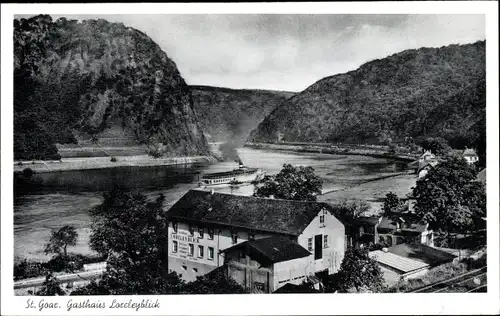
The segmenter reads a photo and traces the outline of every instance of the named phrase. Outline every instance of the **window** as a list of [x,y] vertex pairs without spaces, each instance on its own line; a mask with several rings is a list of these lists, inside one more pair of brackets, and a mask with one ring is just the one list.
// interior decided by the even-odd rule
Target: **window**
[[325,220],[325,216],[324,215],[320,215],[320,224],[324,224]]
[[194,252],[194,245],[192,244],[188,244],[189,248],[188,246],[188,256],[193,256]]
[[208,258],[209,260],[213,260],[214,258],[214,248],[212,247],[208,247]]
[[194,226],[190,225],[189,226],[189,232],[192,237],[194,234],[195,229]]
[[183,270],[187,271],[187,266],[184,265],[182,266]]
[[193,272],[196,273],[198,273],[198,269],[197,268],[193,268]]
[[177,233],[178,229],[178,224],[175,222],[172,223],[173,231],[175,233]]
[[213,240],[214,238],[214,229],[212,228],[208,228],[208,239]]
[[309,252],[313,251],[313,238],[308,238],[308,251],[311,251]]
[[250,240],[255,240],[255,234],[253,233],[249,233],[248,238]]
[[232,244],[236,244],[237,243],[238,237],[237,232],[232,232]]
[[177,253],[178,251],[178,242],[176,241],[172,241],[172,251],[173,253]]
[[203,258],[204,256],[204,246],[200,245],[198,247],[198,256],[199,258]]
[[324,235],[323,240],[323,248],[328,248],[328,235]]
[[204,229],[203,227],[199,227],[198,231],[199,233],[199,238],[202,239],[204,238]]

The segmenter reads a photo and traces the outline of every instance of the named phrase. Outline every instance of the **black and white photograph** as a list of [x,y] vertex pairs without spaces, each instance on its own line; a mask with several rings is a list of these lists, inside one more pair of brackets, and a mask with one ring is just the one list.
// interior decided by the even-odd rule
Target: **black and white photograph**
[[[23,306],[17,306],[21,313],[106,312],[114,303],[121,313],[132,311],[159,313],[159,298],[168,297],[170,305],[187,296],[196,298],[239,297],[286,297],[293,304],[316,298],[358,301],[377,293],[387,297],[433,297],[460,292],[465,298],[498,293],[498,85],[498,65],[486,68],[491,37],[486,13],[372,13],[222,13],[116,12],[43,10],[14,11],[9,21],[12,45],[5,61],[2,38],[2,95],[6,76],[11,83],[10,105],[2,100],[2,236],[8,234],[12,244],[2,242],[10,257],[6,258],[2,248],[2,283]],[[498,296],[488,310],[499,308]],[[323,306],[325,313],[337,313]]]

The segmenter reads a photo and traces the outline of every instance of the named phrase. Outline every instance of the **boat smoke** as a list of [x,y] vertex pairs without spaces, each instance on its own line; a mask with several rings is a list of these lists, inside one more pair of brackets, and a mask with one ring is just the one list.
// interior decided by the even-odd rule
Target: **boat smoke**
[[225,161],[234,161],[240,164],[244,164],[243,163],[237,151],[237,148],[241,147],[245,144],[243,143],[245,142],[236,140],[231,140],[225,143],[224,143],[219,146],[219,149],[222,155],[222,159]]

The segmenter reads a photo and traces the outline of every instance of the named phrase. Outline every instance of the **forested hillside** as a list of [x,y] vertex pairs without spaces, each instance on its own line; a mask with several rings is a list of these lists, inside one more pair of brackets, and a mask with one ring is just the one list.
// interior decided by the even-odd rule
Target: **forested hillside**
[[245,140],[249,134],[262,120],[267,115],[285,100],[294,95],[294,92],[242,89],[233,89],[205,86],[191,86],[193,98],[194,109],[197,115],[200,125],[210,141],[219,142],[231,140]]
[[89,20],[81,22],[61,18],[54,22],[50,16],[42,15],[27,19],[14,20],[14,159],[53,159],[59,157],[54,143],[76,143],[77,138],[98,140],[101,135],[110,133],[115,137],[133,137],[139,144],[154,145],[162,144],[163,153],[170,156],[207,154],[208,150],[206,141],[194,115],[190,90],[180,74],[175,64],[158,45],[142,32],[117,23],[110,23],[104,20]]
[[404,51],[382,59],[370,61],[354,71],[325,78],[315,83],[302,92],[283,103],[265,118],[258,128],[252,132],[249,140],[261,142],[284,140],[282,141],[372,143],[393,143],[411,139],[442,136],[453,148],[462,148],[466,146],[479,147],[484,146],[485,124],[485,40],[474,44],[460,45],[453,45],[437,48],[425,48]]

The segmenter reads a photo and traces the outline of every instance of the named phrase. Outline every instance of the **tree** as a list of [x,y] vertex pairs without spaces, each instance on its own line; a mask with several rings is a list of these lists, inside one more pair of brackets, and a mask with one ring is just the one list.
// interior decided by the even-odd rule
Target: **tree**
[[102,280],[107,284],[111,294],[162,294],[169,293],[170,289],[169,281],[172,277],[167,268],[168,255],[167,251],[168,241],[168,224],[163,207],[164,198],[162,194],[153,202],[148,201],[144,195],[117,187],[104,195],[104,202],[90,211],[92,219],[90,241],[90,248],[103,255],[108,255],[107,268]]
[[481,223],[485,223],[482,218],[486,215],[486,192],[483,184],[478,182],[473,181],[476,176],[474,169],[469,166],[463,158],[459,157],[452,157],[451,159],[438,165],[433,169],[431,169],[425,178],[419,179],[413,193],[416,198],[415,211],[418,216],[428,223],[431,229],[440,230],[448,234],[451,233],[472,231],[480,228]]
[[181,294],[239,294],[246,293],[243,287],[230,277],[223,273],[215,273],[202,276],[198,276],[196,280],[192,282],[186,284],[181,290]]
[[46,275],[46,279],[43,284],[43,286],[40,291],[37,292],[36,295],[45,296],[56,296],[56,295],[60,296],[65,295],[65,294],[64,290],[60,287],[60,282],[54,277],[52,273],[50,273]]
[[388,215],[397,211],[399,207],[403,204],[402,202],[396,194],[392,192],[389,192],[384,199],[383,210],[384,215]]
[[97,282],[93,279],[90,283],[85,286],[81,287],[78,288],[72,291],[71,290],[70,296],[81,295],[108,295],[111,293],[106,285],[106,283],[101,281]]
[[438,155],[447,155],[451,150],[451,148],[448,144],[446,140],[441,137],[436,137],[434,138],[430,137],[425,139],[421,142],[421,146],[426,150],[429,150],[434,153]]
[[353,240],[359,236],[354,228],[356,224],[356,219],[363,214],[369,211],[371,207],[366,201],[358,199],[352,200],[343,200],[333,205],[333,214],[345,224],[345,234],[349,237],[348,244],[352,244]]
[[335,286],[339,292],[346,292],[351,291],[354,289],[356,292],[365,291],[369,289],[374,292],[379,292],[383,286],[383,282],[382,273],[376,261],[368,256],[368,249],[348,248],[341,264],[340,269],[336,278],[336,282]]
[[268,197],[272,196],[279,199],[310,201],[316,201],[316,196],[321,194],[322,186],[322,180],[314,173],[314,169],[309,166],[305,167],[301,166],[295,167],[290,164],[284,164],[282,169],[276,176],[266,176],[263,180],[262,184],[256,188],[254,196],[261,197]]
[[78,234],[75,228],[69,225],[66,225],[56,231],[54,230],[52,233],[49,243],[46,244],[44,252],[47,254],[52,253],[57,254],[66,258],[68,256],[67,251],[67,246],[75,246],[78,238]]

